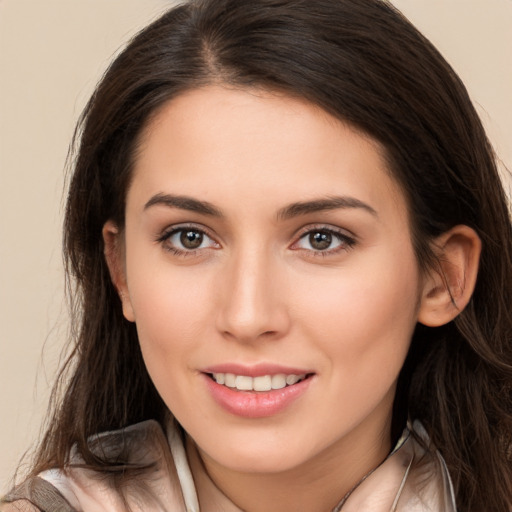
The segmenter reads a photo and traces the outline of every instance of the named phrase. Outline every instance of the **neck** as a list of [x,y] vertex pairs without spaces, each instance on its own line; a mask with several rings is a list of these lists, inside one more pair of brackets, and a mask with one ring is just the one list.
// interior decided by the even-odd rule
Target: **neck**
[[219,508],[228,512],[281,512],[285,510],[298,510],[306,512],[329,512],[370,472],[386,458],[391,448],[389,425],[383,431],[375,432],[370,437],[368,432],[357,432],[357,439],[350,435],[342,439],[335,445],[309,459],[299,466],[277,473],[256,473],[233,471],[228,468],[220,466],[197,447],[192,440],[187,439],[187,450],[191,467],[197,487],[201,510],[205,512],[217,512]]

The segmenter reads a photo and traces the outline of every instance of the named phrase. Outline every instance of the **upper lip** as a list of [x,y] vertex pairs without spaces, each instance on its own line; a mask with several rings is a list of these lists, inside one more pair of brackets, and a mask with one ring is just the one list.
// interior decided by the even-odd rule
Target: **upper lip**
[[238,363],[223,363],[210,366],[201,370],[204,373],[212,374],[217,373],[230,373],[232,374],[253,377],[282,374],[289,375],[298,375],[315,373],[308,369],[288,366],[270,363],[261,363],[250,365],[246,365]]

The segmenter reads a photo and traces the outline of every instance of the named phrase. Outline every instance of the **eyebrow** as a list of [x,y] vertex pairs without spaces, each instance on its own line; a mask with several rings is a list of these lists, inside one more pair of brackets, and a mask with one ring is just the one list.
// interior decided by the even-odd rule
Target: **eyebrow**
[[[299,216],[317,212],[339,209],[348,209],[355,208],[364,210],[376,217],[378,217],[376,210],[369,205],[356,198],[345,196],[335,196],[322,199],[298,202],[293,203],[281,209],[277,214],[277,220],[287,220]],[[205,215],[222,218],[224,214],[216,207],[208,202],[195,199],[189,196],[176,195],[159,193],[150,198],[144,206],[144,210],[157,205],[181,209],[194,212]]]
[[144,206],[144,210],[157,205],[167,206],[168,207],[181,209],[215,217],[224,217],[221,211],[209,202],[198,200],[188,196],[175,195],[159,193],[149,199]]
[[350,209],[354,208],[364,210],[376,217],[378,217],[377,211],[369,205],[356,198],[345,196],[333,196],[328,198],[308,201],[298,202],[292,204],[282,209],[278,212],[277,217],[280,220],[286,220],[291,218],[316,212],[340,209]]

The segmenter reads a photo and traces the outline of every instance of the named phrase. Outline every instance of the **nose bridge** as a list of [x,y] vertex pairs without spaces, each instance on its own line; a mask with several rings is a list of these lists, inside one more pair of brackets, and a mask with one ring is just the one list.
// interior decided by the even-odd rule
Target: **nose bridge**
[[271,252],[262,247],[256,247],[252,245],[244,247],[235,252],[230,259],[219,318],[219,329],[225,334],[242,341],[256,340],[263,335],[280,336],[287,330],[288,321],[283,292],[279,285],[280,279],[279,275],[278,262]]

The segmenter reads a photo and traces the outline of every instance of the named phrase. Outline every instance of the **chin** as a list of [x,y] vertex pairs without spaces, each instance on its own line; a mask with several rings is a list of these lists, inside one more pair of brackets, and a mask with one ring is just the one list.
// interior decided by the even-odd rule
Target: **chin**
[[298,436],[294,439],[290,434],[284,435],[278,432],[261,431],[257,433],[245,430],[238,435],[234,434],[223,436],[219,435],[207,440],[198,438],[196,442],[202,454],[215,463],[237,473],[257,473],[264,474],[286,472],[298,467],[315,457],[322,448],[314,445],[308,446],[307,440],[312,436]]
[[[215,459],[217,463],[237,473],[252,473],[267,474],[287,472],[302,465],[305,461],[303,456],[300,452],[295,454],[274,450],[269,450],[264,449],[248,453],[238,451],[228,455],[225,453]],[[297,457],[300,453],[301,457]]]

